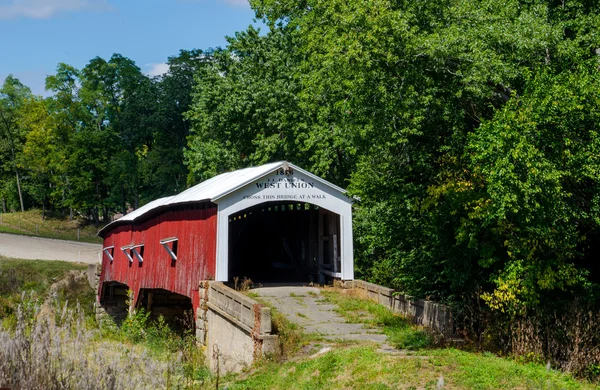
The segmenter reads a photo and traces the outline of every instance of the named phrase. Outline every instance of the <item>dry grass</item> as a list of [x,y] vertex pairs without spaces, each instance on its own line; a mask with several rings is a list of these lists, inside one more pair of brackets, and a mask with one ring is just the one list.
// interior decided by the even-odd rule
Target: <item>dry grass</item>
[[88,328],[84,314],[78,305],[74,307],[54,305],[46,315],[40,314],[40,306],[36,300],[24,295],[16,315],[17,319],[14,329],[0,328],[0,386],[16,389],[127,389],[168,388],[177,382],[180,377],[175,364],[175,359],[163,361],[149,358],[143,349],[132,348],[122,344],[98,340],[98,330]]
[[[0,388],[4,386],[14,389],[128,389],[166,388],[191,389],[200,388],[212,380],[204,363],[204,355],[191,338],[182,336],[171,331],[163,321],[158,323],[142,322],[142,315],[130,319],[127,326],[117,327],[112,320],[96,324],[90,305],[94,300],[94,294],[78,265],[64,262],[34,261],[0,258],[0,384]],[[30,291],[23,294],[17,291]]]
[[234,276],[234,288],[236,291],[245,292],[249,291],[252,287],[253,283],[251,279],[246,277],[240,278],[236,276],[235,278]]

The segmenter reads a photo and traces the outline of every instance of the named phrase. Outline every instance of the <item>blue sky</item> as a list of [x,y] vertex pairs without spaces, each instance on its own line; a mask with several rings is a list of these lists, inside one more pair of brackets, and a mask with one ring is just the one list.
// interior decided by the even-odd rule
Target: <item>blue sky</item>
[[44,78],[54,72],[58,63],[63,62],[82,69],[96,55],[107,59],[114,53],[119,53],[134,60],[143,72],[153,75],[165,70],[165,62],[169,56],[176,55],[180,49],[204,49],[226,45],[225,36],[246,29],[253,22],[254,14],[246,0],[0,0],[0,84],[8,74],[12,74],[31,88],[34,93],[47,95],[44,91]]

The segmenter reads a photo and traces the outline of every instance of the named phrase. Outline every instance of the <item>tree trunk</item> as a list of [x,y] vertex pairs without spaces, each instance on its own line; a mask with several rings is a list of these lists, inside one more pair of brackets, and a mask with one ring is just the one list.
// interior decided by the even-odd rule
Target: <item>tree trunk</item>
[[105,206],[103,209],[103,216],[102,221],[105,225],[106,224],[110,222],[110,217],[109,212],[107,207]]
[[122,215],[126,215],[127,213],[126,203],[125,196],[125,191],[124,187],[121,187],[121,211]]
[[15,165],[15,170],[16,176],[17,186],[20,203],[21,208],[21,212],[24,212],[24,205],[21,188],[19,175],[18,171]]

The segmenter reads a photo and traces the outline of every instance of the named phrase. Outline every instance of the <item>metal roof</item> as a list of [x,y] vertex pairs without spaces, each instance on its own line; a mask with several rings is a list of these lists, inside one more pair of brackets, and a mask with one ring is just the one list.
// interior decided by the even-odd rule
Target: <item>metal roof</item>
[[116,226],[128,221],[133,221],[157,209],[179,204],[194,202],[208,201],[213,202],[262,177],[286,165],[294,170],[302,173],[335,189],[346,194],[345,190],[286,161],[280,161],[255,167],[251,167],[221,174],[216,176],[186,190],[177,195],[157,199],[118,219],[108,224],[97,233],[101,236],[106,232]]

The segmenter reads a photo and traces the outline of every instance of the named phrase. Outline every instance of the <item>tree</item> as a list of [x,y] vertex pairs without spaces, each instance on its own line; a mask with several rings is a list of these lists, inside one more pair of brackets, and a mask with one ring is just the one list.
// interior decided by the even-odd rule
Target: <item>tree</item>
[[10,164],[15,177],[20,207],[21,211],[25,210],[21,185],[21,175],[17,163],[18,156],[22,148],[25,133],[19,125],[19,116],[23,114],[23,108],[26,99],[32,96],[29,88],[25,86],[17,79],[10,74],[5,80],[0,91],[0,132],[3,148],[7,149],[9,153]]
[[164,196],[175,194],[186,188],[187,167],[184,163],[183,150],[187,142],[190,124],[184,117],[184,113],[188,111],[192,101],[191,95],[194,83],[194,76],[205,68],[211,66],[214,55],[220,50],[210,50],[204,51],[196,49],[194,50],[181,50],[177,56],[170,57],[168,61],[169,69],[167,73],[153,80],[156,92],[156,111],[153,116],[152,141],[145,152],[145,158],[141,161],[140,170],[143,198],[145,202]]
[[307,127],[305,115],[297,105],[298,84],[296,80],[296,68],[297,60],[289,34],[282,31],[272,31],[261,37],[258,30],[251,27],[228,39],[229,45],[226,51],[214,53],[212,66],[203,67],[197,76],[193,103],[187,116],[193,125],[185,155],[190,172],[190,184],[205,179],[221,172],[274,160],[289,159],[302,163],[308,159],[306,146],[298,140]]
[[54,137],[54,156],[52,173],[55,191],[54,196],[59,200],[56,205],[62,208],[68,208],[70,220],[74,215],[74,207],[78,207],[81,197],[73,184],[77,181],[76,179],[81,173],[81,167],[73,158],[77,155],[76,151],[75,140],[78,134],[82,132],[85,125],[91,122],[90,114],[79,96],[81,77],[81,72],[69,65],[60,62],[57,67],[56,75],[51,75],[46,78],[46,90],[54,92],[53,96],[47,100],[50,116],[51,125],[55,132]]
[[58,144],[55,132],[50,119],[47,103],[44,99],[37,97],[32,97],[24,101],[22,113],[18,120],[18,125],[26,134],[22,152],[17,156],[17,165],[29,172],[28,184],[29,192],[32,196],[34,201],[42,205],[42,218],[45,218],[46,208],[49,204],[53,184],[52,177],[56,164],[56,149]]

